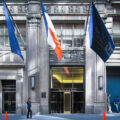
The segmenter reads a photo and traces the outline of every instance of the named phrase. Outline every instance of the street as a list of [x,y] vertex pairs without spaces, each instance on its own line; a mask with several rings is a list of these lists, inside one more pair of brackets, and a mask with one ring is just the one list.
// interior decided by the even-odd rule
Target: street
[[[26,116],[24,115],[8,114],[8,120],[103,120],[103,114],[54,114],[40,115],[33,115],[33,118],[31,119],[26,119]],[[120,113],[113,113],[111,114],[106,114],[107,120],[120,120]],[[4,114],[3,114],[1,115],[0,116],[0,120],[4,120]]]

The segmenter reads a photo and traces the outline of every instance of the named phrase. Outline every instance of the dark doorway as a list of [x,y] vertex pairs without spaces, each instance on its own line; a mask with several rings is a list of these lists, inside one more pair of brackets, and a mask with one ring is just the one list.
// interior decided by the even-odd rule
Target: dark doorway
[[16,84],[15,80],[6,80],[2,81],[2,98],[3,98],[2,100],[3,106],[2,105],[3,110],[2,108],[3,113],[7,111],[9,113],[15,113],[16,111]]
[[[112,112],[117,112],[114,104],[114,99],[115,101],[116,96],[119,96],[119,101],[120,99],[120,67],[107,67],[107,87],[106,85],[107,91],[106,89],[107,93],[107,94],[111,94],[111,99],[110,97],[111,102],[111,106]],[[119,109],[120,111],[120,107],[119,105]]]

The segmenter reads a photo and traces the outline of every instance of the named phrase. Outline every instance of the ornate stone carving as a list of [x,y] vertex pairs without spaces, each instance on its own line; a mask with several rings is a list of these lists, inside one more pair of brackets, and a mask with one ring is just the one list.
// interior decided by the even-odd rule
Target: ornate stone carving
[[48,13],[51,13],[51,7],[49,6],[47,6],[46,9]]
[[73,6],[69,6],[68,9],[69,9],[69,13],[73,13],[74,11]]
[[64,13],[65,11],[63,6],[54,6],[54,13]]
[[78,6],[75,7],[75,12],[78,13],[80,13],[80,7]]
[[19,6],[18,9],[18,13],[26,13],[26,7],[24,6]]
[[57,6],[54,6],[54,13],[59,13],[59,10]]
[[64,7],[62,5],[61,7],[61,12],[64,13],[65,11]]
[[9,8],[8,8],[11,13],[15,13],[14,12],[13,6],[9,6]]
[[[64,50],[63,52],[63,56],[60,62],[58,63],[61,64],[65,64],[63,63],[67,64],[65,63],[70,64],[80,64],[78,63],[83,64],[84,64],[85,60],[84,54],[84,50]],[[50,64],[56,64],[58,61],[56,55],[53,50],[50,50]]]
[[90,6],[83,6],[83,13],[88,13],[89,7]]
[[21,13],[22,11],[22,6],[19,6],[18,9],[18,13]]

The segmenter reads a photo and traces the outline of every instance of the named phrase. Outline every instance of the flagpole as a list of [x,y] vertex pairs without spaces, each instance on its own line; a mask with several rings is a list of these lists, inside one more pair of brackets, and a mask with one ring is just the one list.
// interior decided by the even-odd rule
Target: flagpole
[[89,6],[88,10],[87,19],[85,27],[85,37],[87,32],[88,21],[90,9],[91,1],[93,0],[89,0]]
[[21,34],[19,29],[12,16],[9,10],[5,1],[6,0],[4,0],[6,7],[9,13],[14,25],[15,25],[15,27],[20,36],[20,37],[22,40],[25,47],[25,42]]

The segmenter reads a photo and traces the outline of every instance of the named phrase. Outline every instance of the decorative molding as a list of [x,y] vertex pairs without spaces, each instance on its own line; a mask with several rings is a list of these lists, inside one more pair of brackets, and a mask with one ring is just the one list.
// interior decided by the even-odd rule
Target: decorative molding
[[[89,6],[88,4],[72,4],[74,5],[70,4],[65,4],[67,5],[61,4],[45,4],[45,7],[49,14],[88,14]],[[19,14],[17,15],[27,13],[27,5],[25,4],[26,5],[22,4],[21,5],[15,4],[17,5],[13,4],[15,5],[10,4],[10,6],[8,3],[8,7],[12,15],[13,14]],[[96,5],[98,6],[98,10],[100,13],[104,13],[105,12],[105,8],[104,5]],[[3,7],[1,4],[0,9],[0,14],[4,14]],[[40,11],[42,14],[41,10]]]
[[[13,5],[15,6],[11,5],[9,6],[8,7],[8,8],[12,15],[13,14],[22,14],[27,13],[27,9],[26,5]],[[4,10],[3,6],[0,6],[0,14],[4,14]]]
[[63,50],[63,55],[61,60],[59,61],[58,62],[57,57],[54,51],[52,50],[51,49],[49,53],[50,53],[49,57],[50,55],[50,65],[60,64],[58,65],[67,64],[69,65],[70,63],[70,65],[73,64],[76,65],[74,64],[78,65],[82,65],[80,64],[84,65],[85,63],[85,51],[83,50]]

